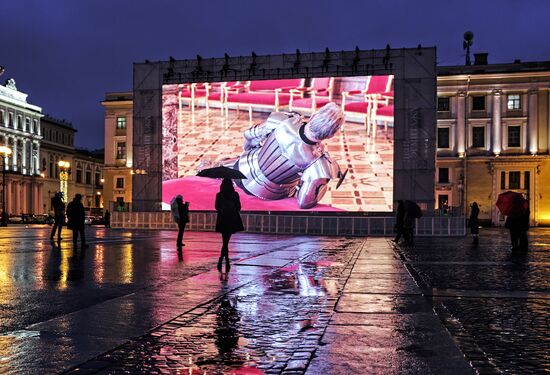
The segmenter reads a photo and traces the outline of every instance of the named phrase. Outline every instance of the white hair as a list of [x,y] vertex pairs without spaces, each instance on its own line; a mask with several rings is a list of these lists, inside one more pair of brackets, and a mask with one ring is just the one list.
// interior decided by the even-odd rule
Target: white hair
[[319,111],[312,115],[308,123],[310,131],[315,138],[319,140],[327,139],[333,137],[343,124],[345,120],[344,114],[340,107],[334,103],[330,102],[321,108]]

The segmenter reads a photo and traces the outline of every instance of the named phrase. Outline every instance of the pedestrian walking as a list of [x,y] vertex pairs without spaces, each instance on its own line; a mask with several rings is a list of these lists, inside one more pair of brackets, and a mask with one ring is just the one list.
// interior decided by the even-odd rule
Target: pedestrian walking
[[519,250],[524,251],[528,251],[528,237],[527,233],[529,229],[530,223],[530,211],[528,203],[526,201],[524,212],[520,216],[518,220],[519,239],[518,243],[519,247]]
[[403,221],[403,234],[406,246],[413,246],[414,244],[414,230],[415,218],[409,211],[405,211],[405,213]]
[[81,201],[83,196],[80,194],[76,194],[74,198],[67,206],[67,214],[68,222],[67,227],[73,231],[73,243],[76,248],[77,244],[78,236],[80,233],[81,244],[82,248],[87,247],[85,235],[85,212],[84,207]]
[[479,242],[479,223],[478,216],[480,212],[477,202],[473,202],[471,206],[471,211],[469,221],[469,225],[471,234],[473,238],[473,244],[478,246]]
[[186,225],[189,221],[189,202],[184,202],[182,195],[177,195],[171,202],[171,212],[174,220],[178,225],[178,233],[176,245],[179,248],[186,245],[183,244],[183,238],[184,232]]
[[403,234],[403,228],[405,212],[405,208],[404,205],[403,200],[398,200],[398,204],[396,216],[396,223],[394,227],[394,232],[395,230],[396,235],[393,241],[393,242],[398,243],[400,239]]
[[234,189],[232,181],[228,178],[224,178],[220,186],[220,191],[217,193],[215,203],[215,208],[217,212],[216,229],[217,232],[221,233],[223,242],[220,255],[217,266],[218,271],[221,272],[223,259],[225,258],[226,268],[226,272],[229,272],[230,268],[229,251],[228,246],[232,234],[244,230],[242,220],[239,213],[241,209],[241,205],[239,195]]
[[110,210],[106,210],[104,214],[104,222],[105,228],[110,228],[110,219],[111,215],[109,211]]
[[62,239],[61,234],[62,236],[62,227],[65,223],[65,204],[63,201],[63,195],[61,192],[57,192],[51,200],[51,204],[54,215],[54,224],[50,236],[50,241],[54,241],[54,237],[57,230],[57,240],[59,243]]

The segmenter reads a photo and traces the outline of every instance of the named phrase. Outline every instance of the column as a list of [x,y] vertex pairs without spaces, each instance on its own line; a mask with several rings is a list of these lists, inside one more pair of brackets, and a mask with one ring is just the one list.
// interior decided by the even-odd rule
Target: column
[[22,174],[26,174],[28,173],[27,170],[27,141],[24,137],[22,140],[22,157],[21,170]]
[[5,199],[6,211],[8,214],[13,212],[12,195],[12,181],[8,178],[6,178],[6,186]]
[[44,184],[40,183],[38,185],[37,183],[38,207],[38,213],[45,213],[44,207],[43,196],[43,185]]
[[33,204],[31,209],[33,214],[40,214],[41,212],[39,205],[38,190],[38,184],[35,182],[32,186],[32,190],[31,192],[32,196],[32,200]]
[[33,168],[31,172],[36,175],[40,174],[40,161],[39,163],[40,157],[40,145],[38,142],[34,142],[35,146],[35,152],[32,153],[34,164]]
[[13,142],[12,153],[12,169],[13,171],[17,171],[18,170],[17,165],[18,156],[17,155],[18,138],[14,138]]
[[529,109],[528,117],[527,140],[527,144],[528,150],[531,155],[536,155],[538,151],[538,128],[537,124],[538,118],[537,107],[538,93],[538,89],[533,89],[528,91],[528,111]]
[[502,138],[501,109],[501,100],[502,90],[493,90],[493,103],[492,126],[492,149],[493,153],[497,156],[501,153],[502,148],[501,143]]
[[28,183],[22,181],[21,186],[21,196],[20,200],[21,204],[20,205],[21,213],[29,213],[29,202],[30,196],[28,193]]
[[20,182],[15,180],[14,185],[15,183],[14,200],[14,205],[13,210],[14,214],[19,215],[21,212],[21,189]]
[[[6,154],[4,161],[4,170],[9,170],[9,159],[7,155]],[[4,138],[5,142],[5,146],[8,147],[9,147],[9,140],[7,134]]]
[[456,150],[459,157],[463,157],[465,153],[465,135],[466,129],[465,112],[466,92],[460,91],[457,98],[457,112],[456,135]]

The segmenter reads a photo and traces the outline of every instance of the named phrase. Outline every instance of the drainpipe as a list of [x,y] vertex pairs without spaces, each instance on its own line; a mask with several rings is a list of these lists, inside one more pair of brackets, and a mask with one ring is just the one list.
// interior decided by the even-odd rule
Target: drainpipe
[[[463,171],[464,169],[463,184],[464,188],[463,193],[463,213],[466,218],[468,210],[467,199],[467,142],[468,136],[465,135],[465,147],[463,160],[464,166]],[[468,101],[470,81],[471,76],[468,74],[467,82],[465,98],[464,112],[465,126],[469,136],[468,115]]]

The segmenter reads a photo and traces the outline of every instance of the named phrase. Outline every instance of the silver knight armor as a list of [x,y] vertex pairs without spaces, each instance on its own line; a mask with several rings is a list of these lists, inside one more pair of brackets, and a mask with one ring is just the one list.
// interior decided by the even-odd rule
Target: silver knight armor
[[240,187],[244,189],[247,193],[266,200],[276,200],[296,195],[298,206],[302,208],[310,208],[316,205],[326,192],[328,183],[332,178],[341,177],[339,166],[336,161],[331,159],[328,153],[324,151],[323,142],[314,142],[308,139],[304,133],[305,124],[300,115],[294,113],[276,112],[271,114],[266,121],[247,130],[244,134],[245,140],[244,151],[234,166],[247,176],[246,180],[237,180]]

